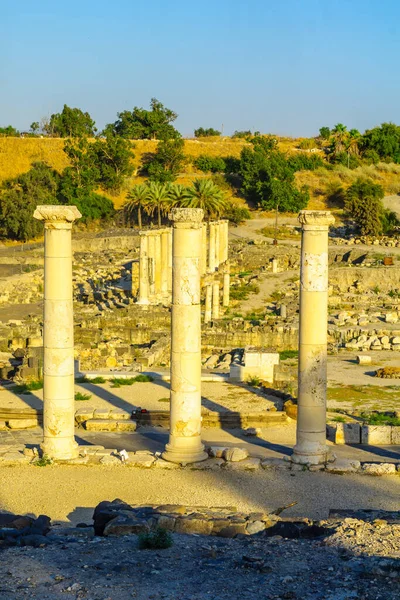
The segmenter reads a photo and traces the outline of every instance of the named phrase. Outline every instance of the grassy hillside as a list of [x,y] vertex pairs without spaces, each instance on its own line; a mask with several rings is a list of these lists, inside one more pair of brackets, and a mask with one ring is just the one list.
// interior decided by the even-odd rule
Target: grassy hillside
[[[307,184],[310,189],[311,200],[309,205],[311,209],[326,209],[327,190],[332,186],[341,184],[345,187],[349,185],[359,176],[367,176],[383,186],[388,195],[400,193],[400,165],[381,163],[377,165],[363,165],[352,171],[339,164],[333,169],[320,168],[315,171],[303,171],[296,173],[296,179],[299,185]],[[0,138],[0,182],[8,178],[12,178],[28,170],[34,161],[44,161],[60,172],[68,165],[68,160],[63,151],[64,140],[53,138],[9,138]],[[211,138],[200,140],[185,140],[185,153],[189,159],[204,154],[215,156],[224,156],[231,155],[238,158],[243,147],[248,144],[245,140],[226,138]],[[158,141],[139,140],[134,142],[134,149],[135,157],[133,161],[136,168],[140,165],[143,154],[155,152]],[[206,177],[204,173],[199,172],[191,165],[189,160],[184,172],[178,177],[177,183],[188,184],[196,177]],[[279,138],[279,149],[285,152],[297,152],[299,140],[292,138]],[[125,200],[126,192],[122,192],[119,196],[112,197],[115,206],[119,207]],[[128,187],[144,179],[135,175],[128,183]]]

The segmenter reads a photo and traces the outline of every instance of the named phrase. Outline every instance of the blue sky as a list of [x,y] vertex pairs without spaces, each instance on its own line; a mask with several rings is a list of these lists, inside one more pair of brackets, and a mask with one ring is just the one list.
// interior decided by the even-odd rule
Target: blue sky
[[200,2],[177,0],[70,0],[66,2],[43,0],[0,0],[0,125],[12,124],[20,129],[28,129],[31,122],[61,110],[64,103],[91,113],[99,128],[115,120],[117,112],[137,106],[148,107],[151,96],[155,97],[179,114],[176,125],[183,135],[192,135],[195,127],[214,127],[230,134],[236,129],[249,129],[285,135],[316,135],[320,126],[342,122],[363,131],[384,121],[400,122],[400,3],[396,0],[204,0]]

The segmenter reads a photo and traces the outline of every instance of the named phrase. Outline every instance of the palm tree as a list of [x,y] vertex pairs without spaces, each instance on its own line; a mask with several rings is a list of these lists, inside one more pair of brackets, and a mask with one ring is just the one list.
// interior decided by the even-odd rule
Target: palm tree
[[149,190],[149,186],[145,184],[136,184],[130,191],[127,195],[127,201],[123,207],[124,212],[130,216],[131,216],[135,208],[137,208],[138,220],[138,226],[141,230],[142,226],[142,216],[141,211],[147,207],[149,202],[148,198]]
[[349,135],[346,126],[341,123],[337,123],[332,130],[331,135],[332,133],[333,143],[335,154],[342,152],[344,147],[345,142]]
[[350,163],[350,154],[352,153],[358,156],[359,152],[359,148],[358,146],[361,136],[360,132],[356,129],[352,129],[348,132],[348,136],[345,142],[345,147],[347,152],[347,156],[348,168]]
[[166,213],[171,206],[170,189],[168,185],[164,183],[154,182],[150,182],[148,186],[148,209],[150,214],[153,214],[157,208],[158,220],[158,226],[161,227],[161,215]]
[[180,184],[169,184],[169,195],[171,203],[171,207],[179,207],[183,206],[188,197],[188,188]]
[[224,192],[210,179],[195,179],[192,186],[187,189],[188,198],[184,200],[182,205],[193,208],[199,208],[203,209],[208,218],[220,216],[223,211],[226,207],[226,202]]

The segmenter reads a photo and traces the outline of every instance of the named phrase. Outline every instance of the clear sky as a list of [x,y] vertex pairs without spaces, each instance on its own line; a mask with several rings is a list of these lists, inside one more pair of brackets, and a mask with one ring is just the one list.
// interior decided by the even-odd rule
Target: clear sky
[[0,126],[11,124],[20,129],[28,129],[31,122],[62,110],[63,103],[90,112],[99,128],[116,120],[116,112],[139,106],[147,107],[152,96],[179,114],[175,124],[183,135],[193,135],[193,129],[200,126],[220,129],[224,124],[224,133],[230,134],[236,129],[248,129],[285,135],[316,135],[320,127],[340,122],[363,131],[384,121],[400,122],[400,0],[64,0],[0,0]]

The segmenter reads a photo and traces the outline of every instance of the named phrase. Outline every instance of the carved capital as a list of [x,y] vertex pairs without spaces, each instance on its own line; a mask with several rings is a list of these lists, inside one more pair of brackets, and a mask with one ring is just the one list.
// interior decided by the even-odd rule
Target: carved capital
[[36,219],[44,222],[46,228],[71,228],[74,221],[81,218],[81,214],[75,205],[41,205],[36,207],[33,217]]
[[317,230],[321,228],[323,229],[327,228],[335,222],[333,215],[328,211],[322,211],[302,210],[298,216],[298,220],[304,229],[315,229]]
[[204,213],[203,209],[197,208],[173,208],[169,215],[169,219],[175,223],[180,223],[197,224],[201,223],[203,219]]

